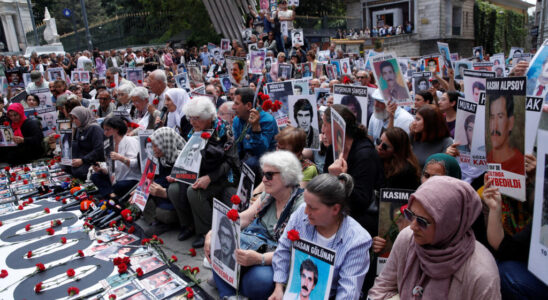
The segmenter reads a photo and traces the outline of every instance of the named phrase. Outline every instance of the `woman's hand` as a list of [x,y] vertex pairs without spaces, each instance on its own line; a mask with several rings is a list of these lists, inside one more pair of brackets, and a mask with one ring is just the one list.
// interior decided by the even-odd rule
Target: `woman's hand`
[[282,300],[283,298],[284,291],[283,290],[283,284],[277,283],[276,284],[275,289],[271,295],[268,299],[269,300]]
[[386,244],[386,240],[378,236],[375,236],[373,239],[373,249],[374,253],[379,253],[385,248]]
[[534,177],[535,175],[537,161],[535,156],[531,154],[526,154],[525,157],[525,166],[526,172],[528,177]]
[[150,186],[149,190],[150,194],[150,195],[162,198],[167,198],[167,192],[165,188],[155,182],[153,182]]
[[206,234],[204,244],[204,253],[206,258],[211,265],[210,251],[211,241],[211,236],[212,232],[211,230]]
[[110,153],[110,156],[112,160],[118,160],[124,162],[122,161],[126,158],[125,157],[116,152],[114,152],[114,151]]
[[328,168],[328,171],[330,175],[337,176],[342,173],[346,173],[348,168],[346,160],[342,157],[344,153],[341,153],[338,159],[333,162]]
[[261,254],[257,252],[252,250],[248,250],[236,249],[235,252],[236,256],[236,260],[241,266],[245,266],[246,267],[256,265],[260,265],[262,261],[262,256]]
[[451,156],[456,157],[460,156],[460,151],[456,148],[461,145],[459,144],[461,143],[453,143],[453,144],[449,146],[446,150],[446,154],[450,155]]
[[24,142],[24,138],[19,136],[13,136],[13,139],[16,144],[20,144]]
[[[494,179],[488,179],[485,184],[485,187],[483,193],[483,199],[484,203],[488,206],[490,210],[495,211],[499,211],[501,208],[501,194],[498,188],[499,187],[492,186],[493,180]],[[485,178],[488,178],[486,174]]]
[[83,164],[83,160],[81,159],[72,159],[72,166],[75,167],[79,167]]
[[170,176],[166,176],[166,180],[170,183],[172,183],[176,182],[175,178],[174,178]]
[[192,186],[193,189],[207,189],[207,188],[211,182],[210,176],[206,175],[205,176],[199,177],[196,181]]

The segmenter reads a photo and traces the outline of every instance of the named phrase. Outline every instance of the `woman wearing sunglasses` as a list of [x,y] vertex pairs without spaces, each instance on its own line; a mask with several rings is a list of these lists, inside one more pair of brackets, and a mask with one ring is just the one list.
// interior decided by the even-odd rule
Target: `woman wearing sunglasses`
[[[263,176],[262,182],[264,183],[265,193],[246,210],[240,214],[240,223],[242,231],[240,237],[240,248],[234,252],[237,263],[241,265],[239,294],[252,299],[267,299],[274,289],[272,262],[272,257],[291,215],[303,202],[303,189],[299,187],[302,177],[301,164],[295,155],[288,151],[277,151],[264,154],[260,160]],[[214,274],[214,279],[221,299],[236,295],[236,290],[229,285],[220,277]],[[205,254],[210,263],[210,244],[212,231],[207,234],[204,249]]]
[[388,299],[397,295],[402,299],[501,299],[499,275],[495,261],[490,252],[476,240],[471,226],[481,213],[482,205],[479,196],[468,183],[448,176],[434,176],[424,183],[419,188],[410,198],[408,208],[404,210],[404,216],[412,223],[399,233],[386,264],[369,293],[370,299]]
[[[347,214],[347,200],[354,188],[352,177],[348,174],[343,173],[337,176],[322,174],[317,176],[309,182],[304,193],[304,203],[291,217],[284,233],[281,237],[273,258],[274,278],[277,286],[269,300],[281,300],[283,296],[284,285],[288,283],[291,261],[292,242],[288,239],[287,232],[291,230],[297,230],[301,238],[331,249],[336,252],[333,275],[329,299],[359,299],[361,294],[362,286],[366,274],[369,268],[369,249],[371,245],[371,238],[368,232],[357,222]],[[309,299],[318,299],[317,295],[312,295]],[[319,276],[327,276],[327,274],[319,274]],[[314,289],[308,291],[314,292]]]

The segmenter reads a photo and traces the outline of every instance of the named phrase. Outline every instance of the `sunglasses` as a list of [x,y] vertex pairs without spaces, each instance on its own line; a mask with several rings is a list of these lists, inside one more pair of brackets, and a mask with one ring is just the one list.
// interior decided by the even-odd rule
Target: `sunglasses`
[[381,142],[383,141],[379,138],[377,138],[375,142],[376,142],[376,144],[380,146],[383,151],[388,151],[391,147],[386,144],[387,143]]
[[427,228],[431,223],[423,217],[415,215],[410,209],[406,208],[403,212],[404,212],[404,217],[410,222],[414,222],[412,221],[416,219],[417,223],[421,229],[426,230]]
[[271,180],[272,180],[274,175],[277,174],[281,173],[279,172],[264,172],[263,174],[266,179],[270,181]]

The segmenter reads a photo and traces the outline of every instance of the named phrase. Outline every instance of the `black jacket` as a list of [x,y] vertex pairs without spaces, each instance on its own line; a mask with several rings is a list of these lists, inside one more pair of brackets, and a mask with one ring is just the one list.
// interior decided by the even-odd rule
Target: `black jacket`
[[104,137],[103,130],[96,124],[94,124],[85,129],[78,128],[72,142],[72,158],[74,159],[79,158],[83,160],[84,164],[89,165],[100,161],[104,161],[104,148],[103,143]]

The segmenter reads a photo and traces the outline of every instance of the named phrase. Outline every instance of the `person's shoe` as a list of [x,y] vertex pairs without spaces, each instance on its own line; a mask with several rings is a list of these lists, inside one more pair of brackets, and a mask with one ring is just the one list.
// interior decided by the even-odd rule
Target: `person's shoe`
[[168,231],[173,227],[171,226],[158,221],[152,223],[151,227],[150,227],[145,230],[145,234],[148,236],[156,235],[160,235]]
[[178,238],[179,241],[183,241],[186,240],[192,236],[193,236],[194,232],[189,228],[182,228],[180,232],[177,238]]
[[196,239],[193,241],[192,246],[194,248],[202,248],[204,246],[205,240],[205,236],[203,235],[198,235]]

